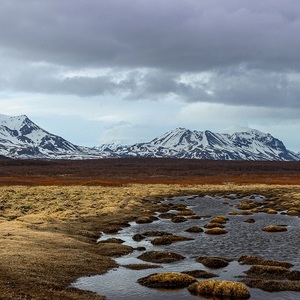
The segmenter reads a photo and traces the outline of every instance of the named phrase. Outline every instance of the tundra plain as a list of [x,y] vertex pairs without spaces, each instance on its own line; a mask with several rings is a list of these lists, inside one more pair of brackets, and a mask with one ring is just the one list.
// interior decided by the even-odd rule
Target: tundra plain
[[158,203],[162,198],[183,195],[222,195],[235,193],[239,195],[260,194],[266,196],[269,201],[268,208],[278,211],[292,211],[296,218],[300,216],[300,162],[276,162],[212,161],[169,159],[105,159],[84,161],[50,161],[6,160],[0,162],[0,299],[105,299],[100,295],[71,288],[70,284],[79,277],[105,273],[116,266],[113,256],[126,254],[131,249],[119,244],[102,244],[96,242],[102,231],[116,231],[142,215],[150,216],[159,209]]

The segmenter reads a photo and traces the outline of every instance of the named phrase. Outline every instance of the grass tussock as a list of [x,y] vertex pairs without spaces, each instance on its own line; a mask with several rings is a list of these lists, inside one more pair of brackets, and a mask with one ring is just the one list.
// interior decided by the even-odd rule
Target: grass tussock
[[291,291],[293,291],[300,292],[300,281],[275,280],[269,280],[259,279],[247,278],[242,281],[248,286],[252,288],[255,288],[263,290],[269,292]]
[[216,297],[234,299],[246,299],[250,298],[250,293],[244,284],[238,282],[228,281],[210,280],[200,281],[201,282],[194,283],[187,288],[194,295],[201,296]]
[[276,266],[285,268],[289,268],[293,267],[293,264],[283,261],[277,261],[265,259],[263,257],[251,255],[243,255],[237,259],[240,264],[253,265],[259,265],[272,266]]
[[196,259],[196,261],[202,263],[205,267],[218,269],[219,268],[223,268],[227,266],[228,266],[229,262],[230,262],[233,260],[231,259],[219,257],[200,257]]
[[148,262],[159,263],[169,263],[177,261],[185,259],[183,258],[185,257],[181,255],[173,252],[167,251],[148,251],[137,257],[140,259]]
[[267,226],[263,228],[262,227],[262,231],[271,232],[283,232],[287,231],[287,228],[283,226],[275,225],[269,225]]
[[187,287],[194,282],[196,282],[195,278],[189,275],[180,273],[171,272],[169,273],[163,273],[153,274],[143,278],[140,278],[138,281],[139,284],[152,288],[156,288],[175,289]]
[[215,235],[220,235],[228,233],[225,229],[218,227],[214,227],[216,228],[212,228],[205,231],[206,234]]
[[152,244],[156,246],[165,245],[169,245],[175,242],[188,241],[193,240],[193,238],[189,238],[184,236],[175,235],[171,234],[166,235],[162,236],[156,238],[151,241]]

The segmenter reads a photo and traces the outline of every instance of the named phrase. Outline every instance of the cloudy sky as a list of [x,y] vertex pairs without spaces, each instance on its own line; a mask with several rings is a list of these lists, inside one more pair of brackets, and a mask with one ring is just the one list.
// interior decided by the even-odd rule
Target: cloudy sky
[[0,113],[11,115],[25,114],[36,123],[48,131],[60,135],[74,143],[89,146],[110,142],[130,143],[146,141],[177,127],[220,132],[236,126],[246,126],[270,133],[284,141],[288,148],[300,152],[300,0],[254,0],[250,1],[234,0],[45,0],[1,0],[0,16]]

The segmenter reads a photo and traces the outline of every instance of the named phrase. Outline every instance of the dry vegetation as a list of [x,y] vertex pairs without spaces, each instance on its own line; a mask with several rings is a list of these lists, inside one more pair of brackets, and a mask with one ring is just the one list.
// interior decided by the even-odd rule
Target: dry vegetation
[[[151,217],[154,211],[158,210],[157,203],[161,198],[179,195],[229,194],[234,193],[239,195],[262,194],[268,197],[264,208],[278,211],[285,210],[296,217],[300,215],[300,163],[214,162],[187,160],[115,159],[111,160],[70,162],[64,161],[0,161],[0,298],[10,300],[15,299],[103,299],[92,293],[69,288],[70,283],[80,276],[104,273],[117,265],[110,256],[118,256],[133,250],[129,247],[115,243],[95,243],[101,231],[116,232],[130,221],[142,216]],[[183,215],[189,214],[183,208]]]

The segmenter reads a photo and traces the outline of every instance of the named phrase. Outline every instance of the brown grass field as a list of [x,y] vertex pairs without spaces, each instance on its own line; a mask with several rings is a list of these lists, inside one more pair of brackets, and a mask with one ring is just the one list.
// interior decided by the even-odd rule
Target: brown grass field
[[114,244],[106,245],[95,242],[101,231],[110,228],[119,228],[126,223],[143,215],[150,215],[156,210],[159,199],[176,195],[215,194],[237,193],[241,195],[248,195],[252,193],[260,193],[272,200],[272,208],[277,210],[290,209],[296,216],[300,217],[300,162],[238,162],[167,159],[105,159],[85,161],[34,161],[4,160],[0,162],[0,299],[104,299],[95,294],[70,288],[70,283],[79,277],[103,273],[117,265],[111,256],[124,253],[129,250],[122,245]]

